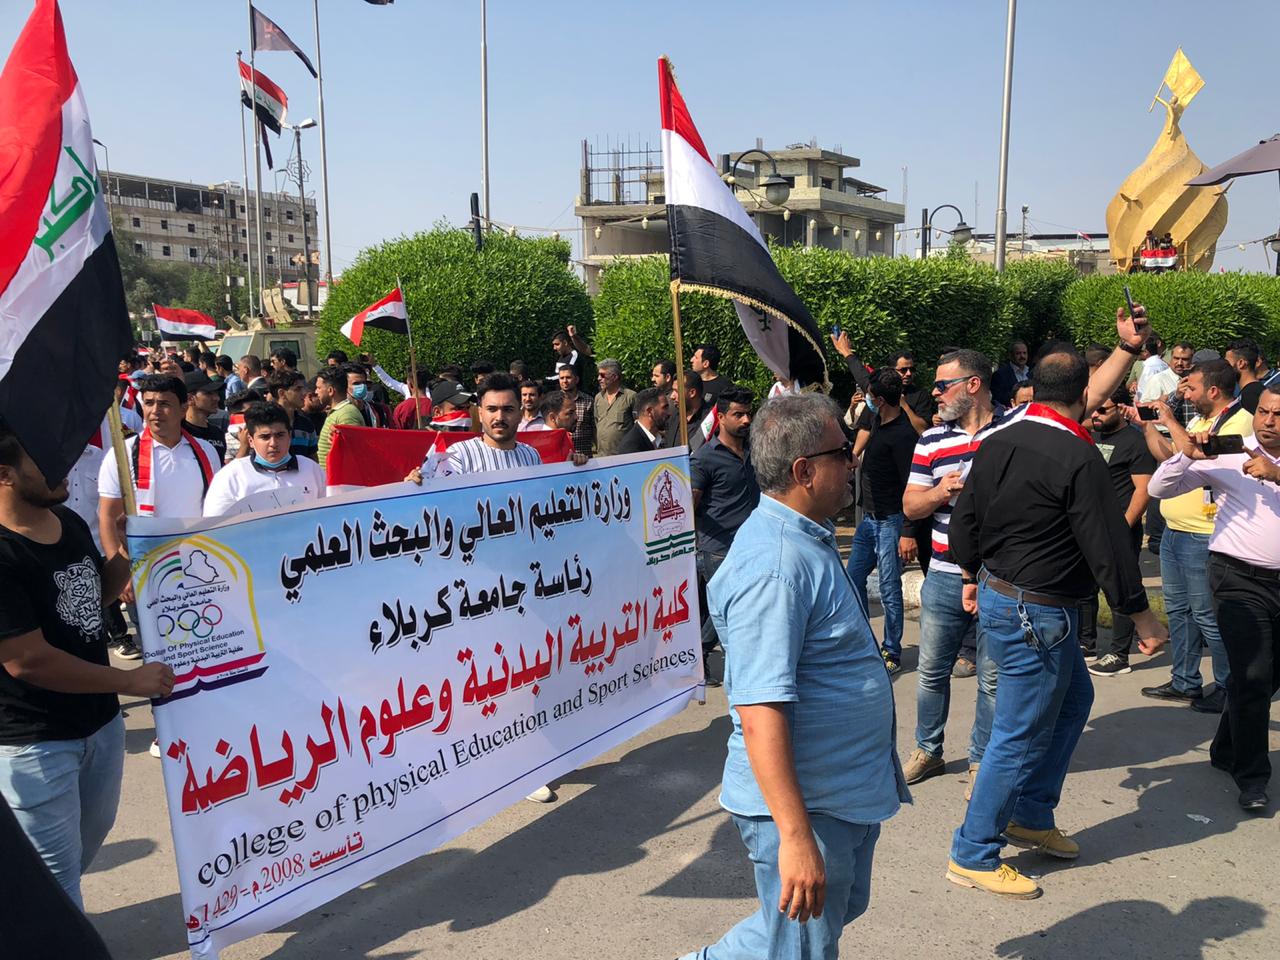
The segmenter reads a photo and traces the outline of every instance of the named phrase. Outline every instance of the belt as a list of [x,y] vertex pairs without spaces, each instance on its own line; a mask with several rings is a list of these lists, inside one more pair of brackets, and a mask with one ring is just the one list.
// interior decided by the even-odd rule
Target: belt
[[1210,551],[1210,558],[1251,578],[1273,582],[1280,582],[1280,569],[1258,566],[1219,552]]
[[883,521],[888,520],[902,513],[901,510],[890,512],[882,512],[871,510],[864,510],[864,516],[877,521]]
[[1081,605],[1081,600],[1023,590],[1012,584],[995,577],[984,567],[979,574],[979,581],[996,592],[1013,599],[1038,605],[1065,608],[1075,608]]

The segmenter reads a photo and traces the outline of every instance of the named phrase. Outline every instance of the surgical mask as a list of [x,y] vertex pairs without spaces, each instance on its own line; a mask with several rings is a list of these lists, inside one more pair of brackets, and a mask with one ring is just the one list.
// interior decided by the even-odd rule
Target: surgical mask
[[874,399],[870,394],[867,394],[864,401],[868,412],[874,415],[878,413],[879,408]]
[[255,452],[253,456],[253,460],[257,465],[267,469],[278,469],[286,465],[293,455],[287,452],[280,460],[272,462],[263,457]]
[[368,387],[367,383],[358,383],[352,387],[350,393],[352,398],[358,400],[365,400],[368,394]]

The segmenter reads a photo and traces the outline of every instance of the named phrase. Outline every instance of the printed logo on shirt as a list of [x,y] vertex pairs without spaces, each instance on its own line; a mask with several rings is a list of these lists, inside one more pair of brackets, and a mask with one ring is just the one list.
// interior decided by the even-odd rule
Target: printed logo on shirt
[[1101,454],[1105,462],[1110,463],[1115,450],[1115,446],[1111,444],[1098,443],[1097,448]]
[[55,608],[59,616],[66,625],[78,629],[85,641],[90,642],[98,638],[103,625],[101,583],[97,569],[88,557],[54,573],[54,582],[58,592]]
[[692,493],[688,477],[669,463],[661,463],[650,475],[642,488],[645,519],[645,538],[649,565],[657,564],[691,552],[695,549],[695,535],[692,523]]

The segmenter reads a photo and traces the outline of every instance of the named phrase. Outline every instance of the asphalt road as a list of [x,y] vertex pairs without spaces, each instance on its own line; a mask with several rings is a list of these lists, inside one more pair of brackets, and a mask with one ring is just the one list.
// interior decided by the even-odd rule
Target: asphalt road
[[[964,810],[965,745],[973,714],[974,679],[955,681],[946,774],[914,787],[915,803],[885,825],[877,854],[871,909],[842,938],[844,955],[883,958],[1021,957],[1030,960],[1076,960],[1096,954],[1164,960],[1275,957],[1280,935],[1280,887],[1273,878],[1280,842],[1277,817],[1243,815],[1230,780],[1206,762],[1215,718],[1140,698],[1138,688],[1167,678],[1167,655],[1149,662],[1137,655],[1133,675],[1096,681],[1097,701],[1068,778],[1058,823],[1081,843],[1082,857],[1070,865],[1010,849],[1015,866],[1042,878],[1046,896],[1031,902],[1006,902],[944,880],[949,839]],[[716,802],[728,723],[723,692],[714,689],[707,700],[557,783],[558,801],[546,806],[522,801],[444,848],[397,869],[286,926],[223,951],[224,960],[344,958],[670,958],[713,941],[756,906],[745,853],[731,823]],[[129,705],[124,791],[116,827],[83,884],[87,910],[119,960],[185,956],[185,936],[158,761],[147,755],[153,729],[148,706]],[[916,626],[909,620],[904,672],[895,680],[903,757],[911,750],[915,692]],[[1273,723],[1272,749],[1280,748],[1280,723]]]

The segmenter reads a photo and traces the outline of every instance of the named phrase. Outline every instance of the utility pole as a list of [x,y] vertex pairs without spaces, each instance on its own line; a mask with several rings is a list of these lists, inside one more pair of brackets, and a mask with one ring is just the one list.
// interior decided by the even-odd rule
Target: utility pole
[[995,271],[1003,272],[1005,261],[1005,247],[1007,236],[1007,209],[1008,159],[1016,11],[1016,0],[1008,0],[1008,5],[1002,116],[996,220],[995,229]]
[[1029,206],[1024,204],[1021,208],[1022,217],[1021,222],[1020,257],[1024,261],[1026,257],[1027,223],[1027,214],[1029,210]]
[[487,48],[487,0],[481,0],[480,6],[481,18],[481,38],[480,55],[481,77],[481,110],[482,188],[483,214],[486,230],[491,225],[489,151],[488,93]]

